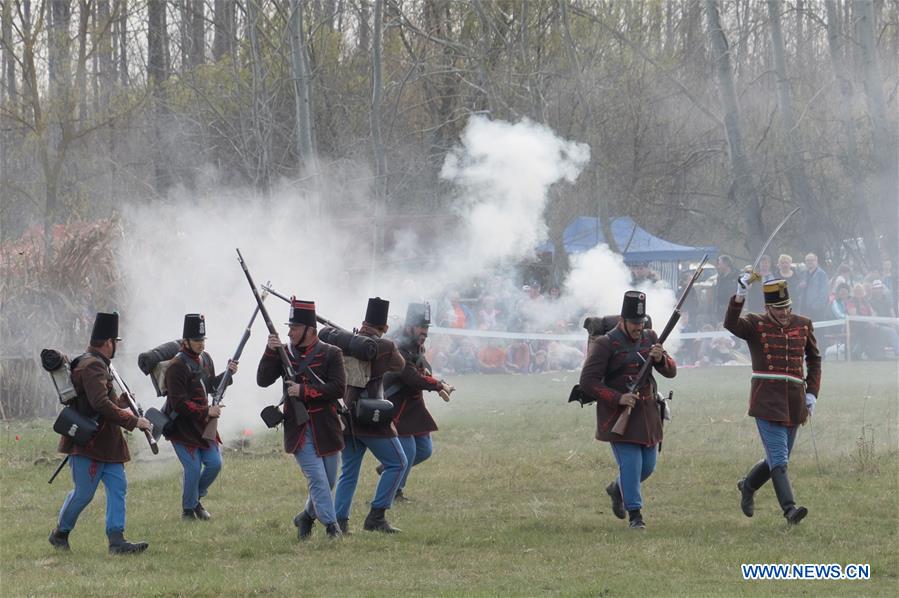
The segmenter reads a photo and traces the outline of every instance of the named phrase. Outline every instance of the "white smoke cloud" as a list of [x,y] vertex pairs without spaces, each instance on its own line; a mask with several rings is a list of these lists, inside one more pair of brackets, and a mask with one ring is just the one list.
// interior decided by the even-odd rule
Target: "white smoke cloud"
[[[316,301],[318,313],[346,327],[358,326],[364,315],[367,297],[378,295],[391,300],[391,316],[402,318],[409,302],[440,297],[447,290],[461,288],[476,276],[513,277],[511,265],[528,256],[547,237],[543,215],[551,185],[574,181],[589,158],[589,146],[559,138],[547,127],[527,121],[508,123],[473,117],[443,167],[442,176],[455,185],[452,203],[458,215],[458,228],[444,235],[425,270],[415,258],[421,240],[415,230],[398,234],[391,252],[377,260],[370,247],[376,234],[372,202],[351,221],[335,206],[335,197],[346,197],[356,207],[370,194],[365,182],[355,185],[345,172],[324,183],[329,196],[317,196],[287,183],[265,198],[250,190],[220,190],[211,185],[201,192],[174,191],[166,201],[128,206],[124,214],[127,237],[121,260],[130,299],[123,311],[128,362],[119,365],[147,407],[162,405],[162,399],[152,399],[152,385],[136,369],[136,354],[180,337],[184,313],[204,312],[207,323],[207,348],[220,372],[235,348],[255,305],[234,250],[239,247],[258,285],[268,280],[282,293]],[[617,312],[630,275],[620,258],[603,246],[576,257],[561,300],[543,314],[549,328],[554,321],[592,310],[595,315]],[[259,317],[241,360],[240,369],[227,393],[220,429],[227,442],[246,430],[262,430],[259,410],[280,400],[279,385],[260,390],[255,384],[255,370],[268,333]],[[277,330],[286,339],[287,304],[271,296],[266,302]],[[658,322],[670,302],[658,289],[651,290],[647,308]]]

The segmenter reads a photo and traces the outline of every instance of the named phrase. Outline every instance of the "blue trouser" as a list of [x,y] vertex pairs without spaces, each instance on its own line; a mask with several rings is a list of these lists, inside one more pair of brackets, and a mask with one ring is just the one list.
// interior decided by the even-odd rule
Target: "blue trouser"
[[787,466],[797,432],[798,427],[790,427],[777,423],[768,421],[757,417],[756,422],[766,454],[766,461],[771,471],[777,466]]
[[96,461],[84,456],[71,455],[69,459],[74,485],[73,489],[67,496],[58,515],[58,532],[69,532],[75,527],[77,520],[83,510],[92,500],[99,484],[102,479],[106,493],[106,515],[105,522],[107,535],[125,530],[127,482],[123,463],[108,463]]
[[334,502],[330,491],[334,488],[337,472],[338,454],[323,456],[317,455],[315,448],[310,424],[306,426],[305,437],[301,447],[294,455],[307,481],[308,490],[309,494],[304,508],[307,514],[327,525],[336,522]]
[[620,489],[625,507],[628,511],[641,509],[643,503],[640,488],[640,484],[652,474],[655,468],[657,457],[657,446],[648,447],[643,445],[624,442],[611,442],[611,448],[619,468],[618,484]]
[[390,508],[401,480],[408,466],[408,462],[398,438],[394,437],[346,437],[346,446],[342,453],[342,465],[335,496],[336,515],[338,519],[348,519],[359,476],[362,461],[366,451],[369,450],[385,468],[379,480],[371,507],[385,509]]
[[222,461],[218,442],[208,448],[190,447],[181,443],[173,441],[173,447],[184,468],[182,500],[182,508],[186,510],[192,510],[196,508],[200,499],[206,495],[209,488],[218,475],[222,467]]
[[404,488],[412,467],[426,460],[432,455],[433,449],[433,445],[432,440],[429,434],[414,436],[402,436],[398,437],[400,443],[409,465],[406,469],[399,485],[400,489]]

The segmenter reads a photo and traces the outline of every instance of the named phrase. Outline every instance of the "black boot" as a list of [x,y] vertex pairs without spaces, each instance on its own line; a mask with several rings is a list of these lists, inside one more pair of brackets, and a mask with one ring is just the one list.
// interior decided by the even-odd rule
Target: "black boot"
[[395,495],[394,502],[403,503],[407,503],[412,501],[404,495],[402,489],[398,489]]
[[617,481],[614,481],[606,487],[606,493],[610,496],[611,500],[612,511],[615,516],[620,519],[625,519],[626,514],[619,486]]
[[787,466],[777,466],[771,470],[771,478],[776,494],[784,515],[789,524],[797,524],[808,514],[808,510],[802,506],[796,506],[792,489],[787,473]]
[[183,509],[181,517],[182,520],[197,520],[197,514],[194,509]]
[[202,520],[207,520],[211,519],[211,514],[203,507],[202,503],[198,501],[197,505],[194,509],[195,514],[197,519]]
[[754,493],[771,478],[770,470],[765,460],[761,460],[751,468],[745,477],[738,481],[737,486],[741,493],[741,509],[745,516],[752,517],[754,513]]
[[49,543],[58,549],[67,551],[71,549],[68,540],[69,532],[62,532],[57,529],[59,528],[54,528],[49,537]]
[[342,533],[341,528],[338,523],[334,523],[326,524],[326,533],[328,538],[332,539],[336,539],[341,537]]
[[639,530],[645,530],[646,526],[643,520],[641,511],[639,508],[634,510],[628,510],[629,520],[629,528]]
[[109,554],[132,554],[144,552],[148,547],[148,543],[144,542],[130,543],[124,537],[122,532],[115,532],[108,534],[109,544]]
[[351,535],[352,532],[350,531],[348,523],[348,519],[338,519],[337,522],[338,526],[341,531],[342,535],[346,536],[347,535]]
[[364,522],[363,529],[367,531],[376,531],[386,533],[397,533],[401,531],[400,529],[392,527],[386,519],[385,516],[385,509],[372,507]]
[[294,520],[294,524],[298,529],[297,535],[299,540],[304,540],[310,538],[314,525],[315,519],[304,509],[302,512],[295,516]]

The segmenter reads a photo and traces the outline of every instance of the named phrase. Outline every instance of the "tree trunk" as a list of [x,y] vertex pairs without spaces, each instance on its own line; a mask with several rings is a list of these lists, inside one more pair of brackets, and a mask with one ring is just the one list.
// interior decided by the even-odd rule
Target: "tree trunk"
[[235,16],[233,0],[215,0],[214,5],[214,14],[213,18],[214,22],[213,59],[217,62],[232,51],[235,28],[234,23]]
[[317,170],[316,158],[314,148],[314,137],[311,100],[312,96],[312,82],[306,45],[303,21],[303,3],[299,0],[291,0],[290,36],[292,69],[295,83],[296,139],[296,148],[299,167],[314,174]]
[[770,24],[773,59],[777,81],[779,112],[783,136],[787,150],[786,175],[793,199],[805,210],[803,221],[808,223],[807,238],[816,240],[817,247],[813,248],[818,255],[824,255],[824,250],[834,231],[822,211],[819,203],[812,189],[805,170],[799,130],[796,126],[792,109],[792,93],[786,71],[785,50],[781,24],[781,12],[782,6],[780,0],[767,0]]
[[152,117],[155,140],[154,147],[154,167],[155,189],[158,195],[164,195],[170,185],[171,181],[168,164],[164,130],[167,113],[165,106],[166,94],[164,85],[168,77],[168,68],[166,48],[167,33],[165,0],[148,0],[147,77],[153,104]]
[[755,182],[750,159],[745,150],[739,112],[734,84],[728,43],[720,23],[717,0],[706,0],[706,9],[708,21],[710,42],[717,73],[719,91],[725,114],[724,122],[729,149],[733,180],[730,192],[735,208],[741,211],[747,230],[747,248],[753,256],[760,248],[765,238],[761,212],[761,206]]
[[[877,198],[877,221],[881,223],[884,246],[879,249],[892,260],[895,269],[899,250],[897,243],[897,209],[896,194],[899,187],[897,173],[897,154],[895,126],[887,117],[883,91],[884,80],[881,70],[877,48],[874,21],[874,12],[872,0],[858,0],[853,8],[858,12],[858,33],[863,75],[869,116],[871,122],[873,142],[873,157],[875,168],[875,186]],[[880,266],[881,255],[873,255],[874,264]]]
[[190,0],[191,27],[190,42],[190,65],[193,69],[205,63],[205,51],[206,47],[205,38],[205,7],[204,0]]
[[128,43],[128,32],[127,23],[128,9],[127,0],[118,0],[117,5],[117,14],[119,15],[118,24],[118,31],[119,35],[118,40],[119,44],[118,57],[118,72],[120,80],[120,85],[124,88],[128,86],[129,79],[128,70],[128,55],[127,51]]
[[12,51],[13,46],[12,29],[12,23],[13,15],[12,6],[13,0],[3,0],[2,9],[2,13],[0,13],[0,35],[2,35],[3,59],[2,68],[6,91],[6,99],[12,112],[18,112],[18,96],[16,76],[16,64],[15,57]]
[[249,39],[252,80],[252,136],[254,140],[254,183],[267,195],[270,189],[270,151],[269,147],[272,118],[270,113],[264,65],[259,42],[260,32],[260,17],[258,0],[246,0],[246,11],[247,21],[246,28]]
[[80,126],[84,127],[88,117],[87,68],[87,44],[88,28],[90,16],[90,11],[92,3],[90,0],[79,0],[79,25],[77,34],[78,38],[78,59],[76,67],[76,81],[78,93],[77,99],[79,111],[79,120]]
[[65,157],[71,115],[70,93],[70,49],[69,30],[71,14],[69,0],[52,0],[50,7],[51,20],[48,31],[48,68],[49,82],[47,101],[47,158],[44,162],[45,196],[44,235],[46,256],[52,260],[52,227],[57,221],[59,179],[61,172],[61,164]]
[[358,44],[357,51],[363,55],[369,51],[371,43],[371,37],[369,4],[369,0],[359,0],[358,9]]
[[376,165],[377,187],[377,194],[382,200],[388,197],[388,183],[385,151],[381,135],[381,107],[382,85],[381,60],[382,38],[383,0],[375,0],[374,6],[372,54],[372,99],[370,117],[373,151]]
[[[860,198],[865,197],[858,151],[856,129],[852,111],[854,100],[853,84],[847,71],[841,43],[839,15],[835,0],[825,0],[827,37],[828,45],[834,76],[834,83],[839,95],[833,101],[838,107],[844,135],[846,152],[844,159],[840,160],[845,174],[850,178],[853,197]],[[868,202],[856,202],[858,218],[857,225],[866,241],[866,247],[870,249],[877,246],[877,242]],[[870,259],[866,256],[866,261]]]

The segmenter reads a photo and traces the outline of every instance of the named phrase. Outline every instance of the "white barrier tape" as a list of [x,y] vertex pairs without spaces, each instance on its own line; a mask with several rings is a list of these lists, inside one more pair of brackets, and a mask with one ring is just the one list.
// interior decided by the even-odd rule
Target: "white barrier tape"
[[[586,331],[574,334],[526,333],[486,330],[448,328],[432,326],[429,330],[430,334],[482,338],[526,340],[540,340],[570,342],[583,342],[587,339]],[[846,321],[858,321],[884,323],[899,325],[899,318],[876,317],[866,316],[849,316],[845,319],[841,319],[813,322],[814,330],[825,328],[845,326]],[[700,339],[730,337],[734,336],[728,331],[687,332],[678,334],[678,339]]]

